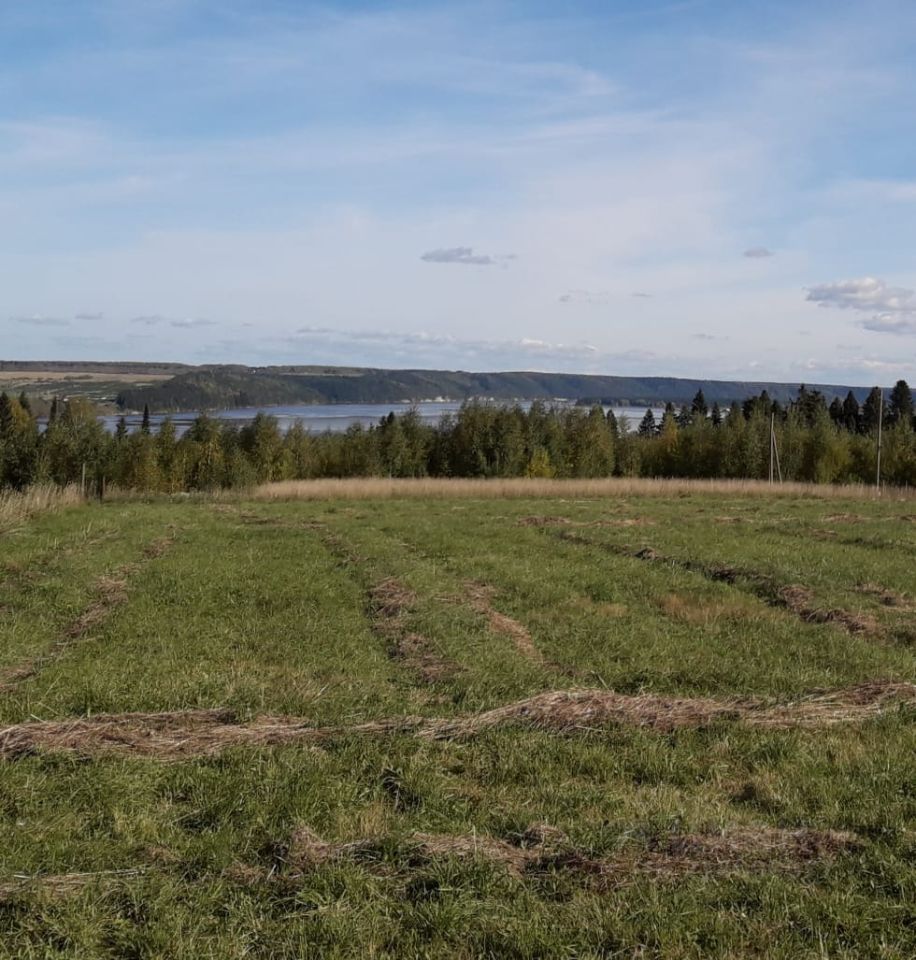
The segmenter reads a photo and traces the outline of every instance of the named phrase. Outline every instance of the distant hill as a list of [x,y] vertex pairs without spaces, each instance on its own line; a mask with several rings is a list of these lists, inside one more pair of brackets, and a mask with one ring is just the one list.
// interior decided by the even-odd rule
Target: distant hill
[[[122,389],[116,400],[121,409],[140,410],[146,403],[154,413],[313,403],[374,403],[443,399],[460,400],[476,397],[504,400],[563,399],[574,401],[592,400],[610,404],[641,406],[689,403],[700,388],[709,403],[727,404],[767,390],[772,398],[784,403],[796,396],[798,384],[657,377],[632,377],[530,372],[478,373],[434,370],[315,367],[256,367],[213,365],[182,370],[168,380]],[[824,393],[828,402],[838,395],[842,399],[850,389],[861,403],[869,389],[839,385],[807,384]],[[149,365],[160,370],[165,365]]]

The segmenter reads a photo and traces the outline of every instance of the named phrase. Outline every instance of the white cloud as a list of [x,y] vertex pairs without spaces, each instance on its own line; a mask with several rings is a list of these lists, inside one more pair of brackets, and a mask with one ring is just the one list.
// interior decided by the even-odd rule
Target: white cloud
[[916,293],[909,289],[889,286],[885,281],[872,277],[816,285],[808,289],[806,299],[824,307],[832,307],[863,312],[880,311],[873,316],[860,322],[861,328],[874,332],[903,335],[916,334]]
[[197,318],[182,318],[172,319],[159,314],[148,314],[137,316],[131,319],[131,323],[149,326],[157,326],[162,324],[166,324],[172,328],[183,329],[191,329],[204,327],[215,326],[215,321]]
[[482,266],[504,265],[508,261],[516,259],[514,254],[499,255],[475,254],[472,247],[456,247],[435,249],[422,254],[420,259],[425,262],[443,264],[458,264]]
[[916,309],[908,313],[888,313],[878,314],[862,322],[861,326],[869,331],[902,335],[916,335]]
[[184,329],[188,329],[215,326],[215,321],[196,318],[188,318],[184,319],[175,319],[169,321],[169,325],[174,328]]
[[743,253],[743,257],[751,259],[760,259],[773,257],[775,254],[771,250],[766,247],[760,246],[747,248]]
[[437,352],[444,348],[457,358],[466,357],[502,357],[511,362],[511,358],[538,357],[548,360],[560,360],[572,358],[590,359],[599,354],[598,348],[588,343],[563,344],[532,337],[523,337],[515,340],[503,339],[467,339],[423,331],[411,332],[367,330],[339,330],[326,327],[307,326],[298,329],[292,338],[295,343],[305,340],[317,340],[339,344],[373,344],[389,347],[408,348],[421,354],[429,351]]
[[558,298],[559,302],[566,304],[570,304],[579,303],[591,305],[603,305],[608,303],[609,297],[606,292],[579,289],[577,290],[570,290],[564,293]]
[[22,316],[11,318],[14,321],[21,324],[39,327],[66,327],[71,324],[68,320],[55,317],[36,315],[30,316]]
[[886,282],[874,277],[857,278],[816,285],[807,289],[807,300],[817,303],[822,306],[865,311],[877,310],[891,312],[916,310],[916,301],[912,290],[887,286]]

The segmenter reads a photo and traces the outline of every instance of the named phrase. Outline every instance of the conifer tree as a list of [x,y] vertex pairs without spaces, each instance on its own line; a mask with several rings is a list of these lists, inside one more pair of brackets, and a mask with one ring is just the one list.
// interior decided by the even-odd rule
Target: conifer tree
[[646,437],[655,435],[657,431],[655,417],[651,408],[648,408],[638,428],[638,432],[640,436]]
[[693,399],[691,406],[692,413],[697,417],[705,419],[708,415],[708,409],[704,393],[703,393],[702,389],[699,389]]
[[609,409],[606,415],[606,419],[609,432],[614,440],[620,435],[620,425],[616,416],[613,410]]
[[0,394],[0,438],[4,438],[8,436],[12,428],[12,402],[5,391]]
[[892,425],[902,423],[913,426],[914,405],[912,392],[907,382],[902,379],[897,382],[892,390],[887,404],[888,414],[888,423]]
[[874,387],[870,392],[862,407],[861,416],[861,428],[863,433],[869,434],[877,430],[880,414],[882,404],[881,399],[881,392],[878,387]]
[[842,420],[844,428],[851,433],[856,433],[860,431],[860,425],[861,415],[860,406],[853,392],[850,390],[843,402],[843,416]]

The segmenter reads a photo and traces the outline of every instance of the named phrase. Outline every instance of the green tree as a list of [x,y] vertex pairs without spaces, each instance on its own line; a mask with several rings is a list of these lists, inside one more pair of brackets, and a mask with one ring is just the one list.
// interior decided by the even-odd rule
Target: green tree
[[907,382],[902,379],[896,383],[891,392],[887,406],[888,412],[887,423],[892,426],[901,423],[912,428],[914,419],[914,404],[912,391]]
[[586,416],[582,415],[580,410],[575,410],[575,415],[571,414],[567,422],[570,435],[570,472],[573,477],[594,477],[611,476],[614,468],[614,451],[613,440],[602,409],[599,405],[594,405]]
[[862,406],[861,413],[861,429],[863,433],[870,434],[877,431],[882,406],[881,391],[878,387],[874,387],[869,393]]
[[278,422],[275,417],[259,412],[250,423],[245,425],[239,432],[239,446],[252,469],[256,482],[262,483],[282,479],[283,443],[279,430]]
[[861,427],[861,412],[859,403],[852,391],[850,390],[843,402],[842,411],[842,423],[845,429],[851,433],[856,433],[860,431]]
[[643,437],[647,437],[654,436],[657,432],[656,422],[654,414],[651,408],[648,408],[638,427],[638,434]]

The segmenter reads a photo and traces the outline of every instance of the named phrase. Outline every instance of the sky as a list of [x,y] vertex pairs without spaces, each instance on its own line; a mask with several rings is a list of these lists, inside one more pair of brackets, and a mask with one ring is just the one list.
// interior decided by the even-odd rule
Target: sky
[[305,0],[33,0],[0,3],[0,358],[323,364],[487,370],[531,370],[882,385],[916,377],[916,8],[912,0],[764,0],[606,0],[311,4]]

